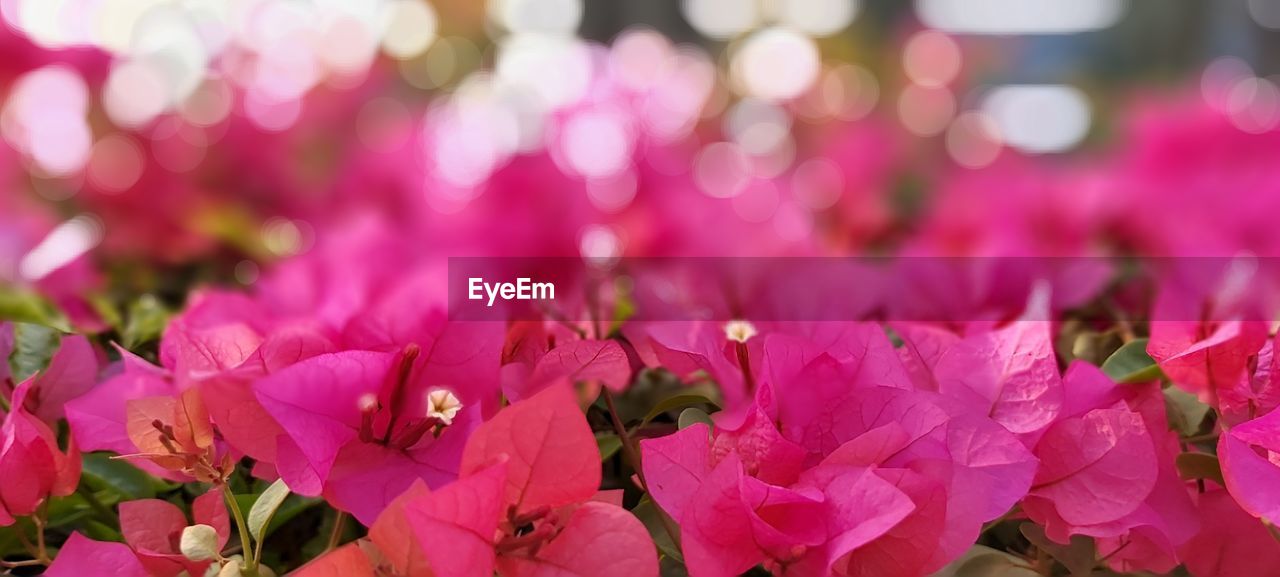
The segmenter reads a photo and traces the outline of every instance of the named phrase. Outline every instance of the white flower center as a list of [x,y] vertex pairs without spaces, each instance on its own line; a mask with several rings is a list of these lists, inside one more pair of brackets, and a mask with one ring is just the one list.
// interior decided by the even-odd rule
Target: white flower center
[[449,425],[463,406],[460,400],[449,390],[437,388],[432,390],[427,393],[427,406],[428,404],[427,416],[439,419],[442,424]]
[[750,322],[743,320],[733,320],[723,325],[727,340],[744,343],[758,334],[757,329]]

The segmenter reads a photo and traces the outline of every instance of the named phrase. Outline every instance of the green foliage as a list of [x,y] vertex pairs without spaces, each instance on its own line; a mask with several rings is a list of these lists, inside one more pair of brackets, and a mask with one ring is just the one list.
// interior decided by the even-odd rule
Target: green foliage
[[1162,373],[1156,363],[1146,352],[1148,339],[1136,339],[1122,346],[1122,347],[1106,359],[1101,368],[1110,378],[1120,383],[1136,383],[1153,381],[1161,378]]

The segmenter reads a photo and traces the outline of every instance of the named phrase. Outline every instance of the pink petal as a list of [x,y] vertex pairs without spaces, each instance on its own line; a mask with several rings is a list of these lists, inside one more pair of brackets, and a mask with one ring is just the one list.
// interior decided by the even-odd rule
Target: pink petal
[[717,433],[711,447],[712,460],[718,461],[731,452],[738,456],[748,474],[767,483],[786,486],[794,482],[801,472],[806,455],[804,448],[783,437],[772,422],[758,408],[752,407],[743,424],[733,430],[722,430]]
[[834,564],[844,556],[884,535],[914,511],[916,507],[911,498],[892,484],[866,468],[824,464],[809,473],[805,484],[816,487],[825,494],[829,508],[825,515],[830,538],[821,554],[820,563],[824,572],[829,572]]
[[376,577],[372,562],[362,548],[359,542],[354,542],[343,546],[319,557],[293,572],[289,573],[289,577]]
[[65,412],[78,446],[85,451],[110,451],[120,454],[133,454],[136,450],[126,431],[126,416],[125,403],[129,400],[149,397],[170,395],[176,392],[173,386],[151,370],[131,371],[126,368],[124,372],[99,384],[87,393],[65,404]]
[[141,551],[152,553],[170,554],[176,552],[174,536],[179,535],[188,524],[186,517],[178,507],[166,501],[155,499],[144,499],[119,503],[119,512],[121,531],[130,546]]
[[881,536],[857,548],[847,555],[837,560],[835,564],[837,574],[858,577],[876,577],[890,575],[897,577],[921,577],[941,567],[946,562],[937,558],[936,549],[945,527],[947,504],[945,488],[934,480],[905,469],[879,469],[874,473],[911,498],[915,509]]
[[741,499],[740,484],[743,475],[742,466],[736,455],[732,454],[717,465],[689,502],[680,519],[682,548],[690,577],[734,577],[768,558],[754,540],[752,514]]
[[571,382],[598,381],[615,392],[625,389],[631,377],[631,367],[625,351],[614,341],[577,340],[558,345],[539,360],[521,394],[526,396],[535,392],[555,381],[563,379]]
[[611,577],[656,577],[658,573],[658,561],[655,548],[644,525],[625,509],[602,503],[589,502],[576,509],[558,536],[540,550],[534,559],[508,559],[501,563],[503,577],[595,577],[607,575]]
[[193,501],[192,506],[192,516],[195,524],[201,524],[213,527],[217,533],[219,547],[225,546],[231,534],[228,508],[223,495],[217,488],[213,488]]
[[463,453],[461,471],[464,477],[492,464],[505,455],[509,460],[505,502],[516,506],[521,513],[543,506],[557,507],[587,500],[598,490],[601,478],[599,451],[593,434],[568,384],[556,384],[526,400],[508,406],[474,432]]
[[65,404],[89,391],[96,382],[99,368],[97,353],[87,339],[81,335],[70,335],[63,338],[60,346],[51,359],[47,368],[36,377],[36,407],[31,411],[46,423],[53,423],[63,417]]
[[[447,455],[438,455],[430,451],[403,451],[366,443],[350,443],[340,451],[325,483],[324,495],[335,507],[350,512],[362,523],[368,525],[378,518],[386,506],[415,482],[421,480],[431,487],[440,487],[457,477],[458,451],[451,458]],[[433,446],[446,444],[437,439]]]
[[710,430],[707,425],[699,423],[667,436],[641,440],[642,464],[650,493],[654,501],[674,519],[681,519],[688,500],[692,498],[707,475],[711,472],[710,449]]
[[263,407],[280,425],[321,479],[325,478],[342,446],[357,438],[361,419],[359,405],[361,396],[378,393],[391,364],[391,355],[364,351],[348,351],[314,357],[277,372],[255,383],[254,389]]
[[1280,573],[1280,548],[1264,526],[1242,510],[1226,491],[1218,490],[1199,494],[1199,509],[1203,524],[1202,530],[1179,550],[1179,556],[1194,577],[1269,577]]
[[430,570],[420,545],[410,526],[405,510],[408,505],[430,494],[430,489],[422,481],[416,481],[411,487],[392,501],[374,523],[369,528],[369,537],[380,553],[399,573],[409,576],[427,574]]
[[1280,482],[1280,458],[1271,453],[1267,456],[1261,454],[1245,441],[1237,437],[1234,430],[1220,436],[1218,447],[1218,454],[1227,488],[1243,509],[1252,515],[1274,523],[1280,521],[1280,491],[1275,490]]
[[491,577],[495,563],[494,538],[498,522],[504,512],[502,496],[506,482],[506,465],[500,464],[481,471],[406,504],[405,516],[435,577]]
[[1150,493],[1156,481],[1156,462],[1152,441],[1140,416],[1126,408],[1096,409],[1081,417],[1073,417],[1054,424],[1045,434],[1035,449],[1042,463],[1030,495],[1050,501],[1065,522],[1077,525],[1096,524],[1120,518],[1136,509]]
[[1014,433],[1030,433],[1044,428],[1058,415],[1063,403],[1062,385],[1053,348],[1049,321],[1017,320],[1003,328],[968,337],[950,348],[938,361],[936,371],[940,392],[971,403]]
[[94,541],[74,532],[59,551],[55,561],[44,574],[47,577],[83,577],[91,575],[95,577],[152,577],[146,570],[131,550],[125,544]]

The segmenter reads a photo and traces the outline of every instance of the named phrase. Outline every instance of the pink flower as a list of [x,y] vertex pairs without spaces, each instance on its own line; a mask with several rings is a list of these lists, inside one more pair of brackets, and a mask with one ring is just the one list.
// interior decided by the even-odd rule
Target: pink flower
[[70,441],[66,450],[60,448],[56,434],[48,425],[26,409],[27,400],[37,377],[33,376],[17,386],[10,400],[10,409],[0,426],[0,474],[5,480],[0,486],[0,525],[11,525],[17,517],[35,514],[40,505],[52,497],[62,497],[72,494],[78,485],[81,471],[80,453],[74,441]]
[[1280,573],[1280,549],[1266,527],[1254,519],[1238,505],[1226,491],[1215,489],[1197,495],[1197,513],[1203,525],[1203,529],[1179,549],[1180,558],[1184,560],[1187,570],[1196,577],[1267,577]]
[[[389,343],[411,338],[410,343],[394,353],[356,350],[325,354],[307,359],[255,381],[252,386],[258,402],[284,433],[277,437],[276,469],[296,493],[323,494],[337,507],[351,512],[365,523],[372,523],[385,506],[418,478],[437,488],[457,477],[463,443],[481,418],[483,406],[493,403],[497,394],[499,335],[490,323],[448,323],[439,318],[435,324],[410,324],[419,335],[406,337],[392,336]],[[461,407],[449,407],[445,416],[430,397],[441,390],[450,394]],[[383,347],[370,338],[365,344]],[[384,329],[370,335],[390,335]]]
[[1227,489],[1245,511],[1254,516],[1274,524],[1280,521],[1280,496],[1275,489],[1276,483],[1280,482],[1280,411],[1273,410],[1262,417],[1233,426],[1221,434],[1218,445],[1218,453]]
[[603,386],[619,393],[629,385],[633,371],[627,352],[616,340],[587,339],[561,326],[539,321],[514,322],[508,332],[503,354],[502,376],[504,393],[512,400],[518,400],[536,393],[553,383],[565,379],[597,386]]
[[813,341],[771,333],[762,342],[761,382],[754,405],[741,416],[726,414],[713,432],[700,424],[663,438],[643,441],[645,471],[655,501],[682,524],[686,563],[694,576],[734,575],[762,561],[778,574],[924,575],[941,567],[970,547],[982,523],[1003,514],[1026,493],[1037,463],[1016,437],[983,415],[969,413],[947,398],[911,389],[905,368],[876,325],[850,325],[837,331],[811,332],[837,337]]
[[151,499],[124,502],[119,505],[121,530],[126,540],[125,544],[94,541],[75,533],[62,548],[46,574],[55,577],[82,577],[86,575],[102,575],[108,570],[111,577],[176,577],[181,574],[202,575],[211,561],[194,562],[184,557],[179,549],[182,532],[192,524],[211,526],[217,534],[217,549],[224,547],[230,535],[228,513],[220,491],[215,489],[196,498],[192,504],[193,523],[189,523],[186,514],[176,506],[166,501]]
[[433,491],[420,481],[391,503],[370,527],[371,546],[341,548],[303,568],[299,575],[314,577],[333,575],[370,575],[376,566],[406,577],[489,577],[496,572],[504,577],[531,577],[549,575],[588,577],[606,574],[621,577],[655,577],[658,570],[656,552],[643,523],[617,505],[595,500],[600,480],[600,460],[594,437],[567,383],[561,382],[503,410],[476,429],[464,452],[461,479]]
[[1022,507],[1031,519],[1044,525],[1049,538],[1065,544],[1074,534],[1096,537],[1099,550],[1116,570],[1168,571],[1178,564],[1176,549],[1193,536],[1199,527],[1186,485],[1179,477],[1173,461],[1180,451],[1176,434],[1169,431],[1162,394],[1156,384],[1118,386],[1094,366],[1078,361],[1072,364],[1064,378],[1066,397],[1063,413],[1045,432],[1033,449],[1043,464]]

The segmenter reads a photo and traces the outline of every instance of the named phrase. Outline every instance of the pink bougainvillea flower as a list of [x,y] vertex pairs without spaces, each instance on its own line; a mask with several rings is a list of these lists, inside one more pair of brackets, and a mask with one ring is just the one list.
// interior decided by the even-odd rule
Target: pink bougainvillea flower
[[338,550],[303,568],[304,576],[392,574],[404,577],[490,577],[496,572],[503,577],[592,577],[605,574],[621,577],[655,577],[658,573],[656,550],[643,524],[620,506],[595,498],[600,480],[600,462],[596,442],[568,384],[562,381],[523,401],[513,404],[476,429],[464,452],[461,478],[434,491],[420,480],[386,506],[369,531],[370,548]]
[[1229,425],[1235,425],[1268,414],[1280,405],[1280,371],[1277,366],[1280,361],[1275,352],[1278,335],[1265,343],[1254,358],[1249,361],[1253,368],[1252,373],[1218,388],[1217,393],[1217,408],[1224,421]]
[[220,443],[203,401],[199,389],[191,388],[176,396],[145,397],[126,401],[126,432],[138,451],[125,456],[146,460],[163,469],[206,483],[222,482],[231,474],[236,459],[225,443]]
[[1032,519],[1044,525],[1051,540],[1066,543],[1072,533],[1102,537],[1114,537],[1131,528],[1121,521],[1137,524],[1130,516],[1144,504],[1156,486],[1158,477],[1156,445],[1142,415],[1130,408],[1118,387],[1096,367],[1078,360],[1071,365],[1064,379],[1067,395],[1062,414],[1044,433],[1033,449],[1042,463],[1023,508]]
[[[893,348],[861,348],[862,354],[840,361],[823,351],[812,358],[802,351],[825,349],[795,341],[779,348],[765,379],[789,375],[782,385],[761,384],[755,405],[742,419],[726,420],[713,432],[699,424],[670,436],[642,441],[645,471],[655,501],[680,522],[691,576],[735,575],[762,561],[775,573],[791,575],[926,575],[963,553],[974,540],[983,522],[1002,515],[1027,491],[1037,462],[1014,435],[984,416],[951,414],[933,401],[946,398],[905,388],[877,385],[886,367],[901,362]],[[909,379],[900,365],[890,373],[905,383]],[[786,366],[811,358],[799,371]]]
[[1222,390],[1235,389],[1248,382],[1250,361],[1268,340],[1268,328],[1266,322],[1234,320],[1198,320],[1209,314],[1210,306],[1204,299],[1186,295],[1187,289],[1166,288],[1158,297],[1154,307],[1150,340],[1146,350],[1172,381],[1207,402],[1216,406]]
[[5,480],[0,486],[0,525],[11,525],[17,517],[31,515],[51,497],[60,497],[72,494],[78,485],[81,471],[81,457],[74,440],[69,441],[67,450],[60,448],[56,433],[43,421],[25,409],[26,401],[37,377],[33,376],[17,386],[10,401],[10,410],[0,426],[0,474]]
[[192,519],[190,523],[182,510],[169,502],[156,499],[147,499],[124,502],[119,505],[121,529],[127,543],[147,570],[155,577],[174,577],[186,570],[191,575],[200,575],[209,566],[209,561],[193,562],[182,555],[179,545],[184,529],[193,524],[205,525],[213,528],[217,535],[217,548],[220,552],[226,544],[230,535],[228,512],[221,491],[215,488],[196,498],[192,504]]
[[1161,573],[1171,571],[1179,562],[1177,550],[1200,530],[1199,518],[1186,483],[1179,475],[1175,460],[1181,451],[1179,434],[1169,426],[1165,399],[1158,382],[1115,387],[1123,396],[1127,405],[1141,416],[1152,440],[1157,462],[1157,476],[1152,491],[1135,511],[1116,521],[1080,530],[1097,538],[1099,554],[1106,558],[1109,566],[1118,571],[1149,571]]
[[[80,396],[92,388],[96,382],[100,366],[98,353],[90,342],[83,335],[69,335],[62,338],[59,348],[51,358],[47,368],[38,374],[34,386],[28,395],[26,408],[47,423],[54,424],[64,416],[64,407],[67,402]],[[3,354],[3,346],[0,346],[0,355],[8,356]]]
[[[394,353],[367,351],[347,351],[316,356],[274,373],[254,383],[257,400],[286,433],[279,438],[277,471],[296,493],[325,496],[338,508],[351,512],[364,523],[371,524],[386,505],[419,478],[438,488],[456,477],[466,436],[478,424],[481,400],[494,391],[478,389],[460,373],[446,382],[434,365],[451,357],[434,357],[434,349],[424,349],[415,344]],[[460,350],[456,344],[438,342],[439,349],[444,353]],[[489,370],[496,375],[496,357]]]
[[1280,493],[1275,490],[1276,484],[1280,482],[1280,411],[1273,411],[1262,417],[1237,425],[1222,433],[1219,439],[1218,452],[1227,489],[1245,511],[1254,516],[1274,524],[1280,521]]
[[119,505],[120,528],[126,543],[92,541],[76,532],[71,536],[45,574],[54,576],[79,577],[86,575],[106,575],[110,577],[176,577],[180,575],[203,575],[211,561],[192,562],[180,553],[180,540],[185,529],[194,524],[210,526],[216,532],[218,551],[225,546],[231,534],[227,509],[220,490],[214,489],[196,498],[192,504],[192,523],[180,508],[166,501],[151,499],[124,502]]

